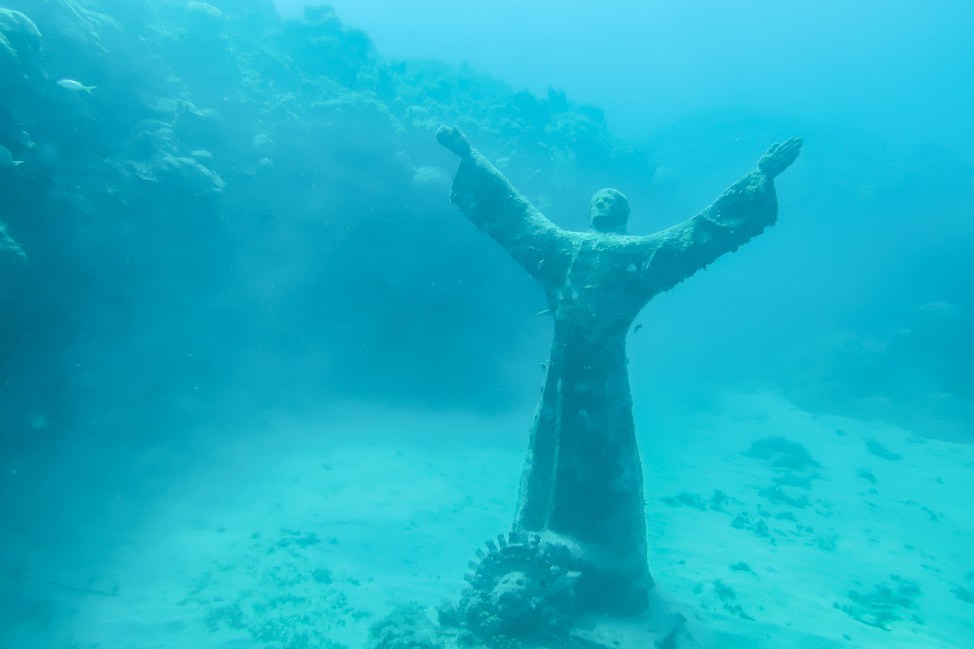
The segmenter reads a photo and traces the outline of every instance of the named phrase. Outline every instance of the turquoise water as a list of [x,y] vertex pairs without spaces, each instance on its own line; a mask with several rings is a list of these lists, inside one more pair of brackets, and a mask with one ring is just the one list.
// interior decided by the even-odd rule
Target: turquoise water
[[[974,221],[969,203],[974,185],[970,34],[974,10],[962,3],[898,2],[852,10],[842,3],[589,3],[335,2],[333,10],[259,0],[0,0],[0,565],[0,645],[12,646],[151,646],[365,646],[368,626],[394,606],[333,566],[334,584],[297,561],[326,546],[342,506],[355,506],[356,539],[380,536],[396,547],[387,493],[402,493],[406,542],[439,586],[413,584],[394,549],[383,549],[374,588],[431,606],[460,586],[467,555],[508,523],[553,330],[541,288],[448,200],[457,160],[434,141],[439,124],[457,125],[536,207],[561,227],[584,231],[591,194],[615,186],[630,199],[630,233],[647,234],[682,223],[752,169],[768,146],[797,135],[806,143],[795,165],[777,180],[777,225],[647,305],[628,336],[629,370],[647,490],[651,569],[660,585],[719,633],[791,646],[896,645],[918,635],[932,646],[957,646],[973,634],[974,567],[961,549],[974,540],[968,508],[974,416]],[[273,563],[254,563],[272,547],[288,548],[288,571],[319,575],[301,597],[346,597],[327,630],[300,640],[249,611],[235,627],[194,593],[225,599],[241,585],[229,577],[216,595],[199,585],[211,555],[269,576],[246,591],[289,592]],[[176,562],[159,548],[202,556],[156,592],[134,557]],[[812,595],[789,587],[830,565],[860,565],[870,556],[887,562],[871,573],[820,584]],[[801,445],[817,463],[785,475],[757,441],[782,438]],[[307,490],[286,479],[292,460],[342,457],[330,483],[300,464]],[[214,537],[163,540],[157,530],[208,530],[240,534],[238,546]],[[338,500],[302,503],[298,530],[288,526],[294,500],[303,491],[327,492]],[[732,558],[694,538],[694,528],[727,535]],[[777,634],[801,619],[823,620],[800,641]],[[104,620],[144,618],[145,629],[119,631]],[[355,562],[361,542],[346,539],[344,561]],[[179,606],[179,616],[152,618],[146,611]],[[740,503],[712,508],[716,491]],[[348,450],[360,436],[376,455]],[[372,486],[360,493],[349,487],[358,475]],[[328,506],[330,524],[306,514]],[[741,562],[764,582],[747,584]],[[443,491],[418,495],[409,484]],[[251,496],[268,510],[247,510]]]

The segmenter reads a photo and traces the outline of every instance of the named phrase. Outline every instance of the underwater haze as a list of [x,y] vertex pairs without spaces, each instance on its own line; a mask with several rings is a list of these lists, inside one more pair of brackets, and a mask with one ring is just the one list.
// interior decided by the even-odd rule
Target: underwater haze
[[[626,339],[632,407],[643,475],[649,570],[687,626],[658,647],[962,647],[974,634],[974,266],[974,91],[973,4],[959,1],[821,2],[524,2],[336,0],[329,6],[282,0],[0,0],[0,647],[453,648],[433,610],[456,597],[477,546],[510,529],[555,331],[549,294],[450,199],[459,160],[435,139],[439,126],[456,126],[544,216],[566,230],[586,231],[592,194],[611,186],[629,197],[629,234],[646,235],[686,222],[753,169],[769,147],[799,135],[802,154],[775,182],[778,210],[775,226],[655,298],[636,316]],[[543,646],[480,637],[470,648]]]

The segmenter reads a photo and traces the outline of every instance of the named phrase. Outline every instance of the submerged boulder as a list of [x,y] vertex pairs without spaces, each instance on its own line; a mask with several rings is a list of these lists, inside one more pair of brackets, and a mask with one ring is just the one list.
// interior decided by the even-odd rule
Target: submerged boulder
[[34,22],[24,13],[10,9],[0,8],[0,78],[31,77],[33,72],[39,69],[42,36]]
[[198,152],[194,152],[193,157],[174,156],[166,155],[160,158],[156,167],[156,171],[162,181],[170,188],[184,195],[198,198],[215,195],[222,193],[226,186],[219,174],[200,163],[198,159],[206,159]]
[[[125,176],[159,187],[172,200],[209,197],[221,194],[227,185],[219,174],[203,165],[199,160],[207,157],[198,152],[194,152],[191,157],[167,154],[158,155],[148,161],[126,161],[117,165]],[[143,193],[149,189],[145,184],[138,190],[132,190],[137,193]]]
[[368,649],[443,649],[445,645],[437,628],[427,616],[422,607],[417,603],[402,605],[386,617],[379,620],[370,627]]
[[18,243],[9,235],[3,222],[0,222],[0,264],[4,264],[14,262],[25,262],[27,258],[25,253]]
[[40,32],[36,25],[26,14],[15,10],[0,8],[0,32],[16,52],[22,62],[36,62],[39,56],[42,37]]

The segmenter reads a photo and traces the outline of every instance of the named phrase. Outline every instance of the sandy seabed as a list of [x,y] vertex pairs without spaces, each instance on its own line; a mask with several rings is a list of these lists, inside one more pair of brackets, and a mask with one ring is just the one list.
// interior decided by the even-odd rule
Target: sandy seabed
[[[146,507],[141,525],[95,566],[80,560],[65,574],[30,573],[5,581],[6,601],[45,601],[44,623],[19,623],[16,610],[1,611],[12,647],[282,649],[366,645],[369,625],[399,604],[414,601],[430,607],[457,596],[465,568],[478,544],[509,528],[529,423],[520,416],[484,420],[446,414],[373,414],[342,410],[311,423],[284,419],[219,447],[215,464],[175,477],[164,497]],[[646,475],[651,569],[659,587],[684,607],[701,642],[722,648],[954,648],[967,646],[974,632],[974,447],[926,439],[887,425],[808,414],[771,394],[729,395],[717,407],[677,421],[637,422]]]

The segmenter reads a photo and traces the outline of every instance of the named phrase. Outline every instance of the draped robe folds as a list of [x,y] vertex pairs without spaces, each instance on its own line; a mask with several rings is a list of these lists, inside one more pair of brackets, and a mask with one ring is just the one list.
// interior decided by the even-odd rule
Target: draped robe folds
[[776,221],[777,205],[771,174],[753,171],[726,190],[711,206],[684,223],[645,237],[594,231],[572,232],[557,227],[529,203],[483,155],[472,149],[462,157],[450,197],[472,223],[502,246],[543,286],[554,321],[554,336],[540,403],[537,409],[520,487],[514,529],[561,539],[578,549],[583,608],[618,613],[636,612],[646,607],[652,583],[647,561],[646,523],[642,469],[637,447],[624,339],[636,315],[652,297],[671,288],[724,254],[735,250]]

